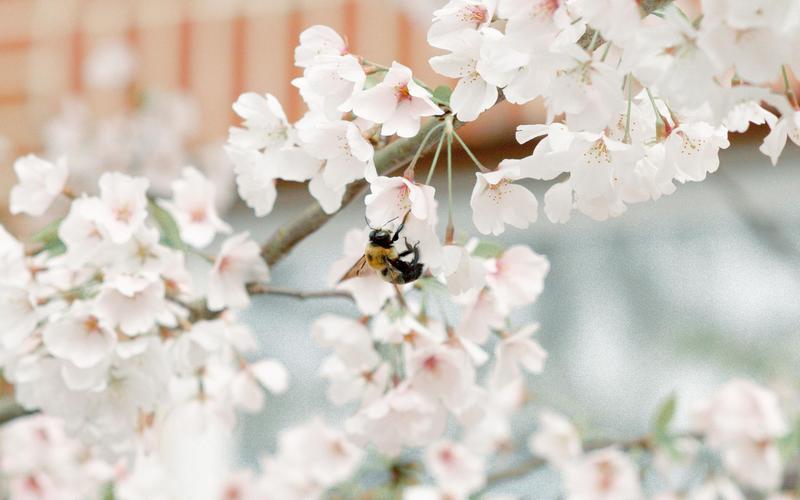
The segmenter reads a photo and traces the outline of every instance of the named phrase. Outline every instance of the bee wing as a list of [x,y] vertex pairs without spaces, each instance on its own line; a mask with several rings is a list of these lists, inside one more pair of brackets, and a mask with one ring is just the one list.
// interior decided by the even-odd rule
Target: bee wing
[[362,254],[362,257],[341,277],[337,283],[341,283],[342,282],[353,278],[367,276],[374,272],[371,267],[367,265],[366,260],[366,256]]

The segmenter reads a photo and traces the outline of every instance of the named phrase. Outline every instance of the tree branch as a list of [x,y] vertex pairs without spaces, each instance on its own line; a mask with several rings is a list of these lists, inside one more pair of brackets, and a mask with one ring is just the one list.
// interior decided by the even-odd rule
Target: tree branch
[[[490,474],[487,479],[487,486],[493,486],[499,483],[523,477],[537,469],[547,464],[547,461],[539,457],[532,457],[521,463],[503,470]],[[591,451],[608,447],[615,446],[623,450],[629,450],[635,448],[649,449],[652,445],[651,439],[647,436],[630,440],[600,440],[588,441],[584,443],[584,451]]]
[[257,295],[264,294],[277,295],[295,298],[303,300],[307,299],[326,298],[344,298],[352,300],[352,295],[346,291],[342,290],[303,291],[280,287],[276,287],[260,284],[252,284],[248,286],[249,295]]
[[25,416],[34,413],[23,408],[17,404],[12,396],[6,396],[1,398],[0,399],[0,425],[19,417]]

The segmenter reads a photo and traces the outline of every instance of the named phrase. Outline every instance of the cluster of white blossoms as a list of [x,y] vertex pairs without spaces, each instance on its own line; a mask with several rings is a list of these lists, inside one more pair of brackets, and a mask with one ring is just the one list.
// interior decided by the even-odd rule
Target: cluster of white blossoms
[[[773,499],[794,498],[780,493],[785,457],[778,449],[782,440],[793,439],[787,421],[797,418],[798,414],[788,415],[775,393],[748,380],[736,379],[727,383],[708,399],[698,402],[690,412],[693,420],[689,433],[678,433],[670,428],[670,421],[675,410],[673,399],[661,412],[662,421],[654,439],[609,445],[605,443],[582,442],[578,431],[565,417],[548,410],[540,412],[538,429],[529,438],[529,448],[533,455],[543,459],[559,472],[567,499],[609,499],[632,500],[645,498],[643,479],[650,483],[652,492],[647,496],[656,500],[709,499],[743,500],[752,497]],[[648,452],[653,459],[644,462],[641,457],[642,452]]]
[[[40,233],[38,247],[27,249],[7,232],[0,228],[0,365],[5,379],[14,384],[16,400],[26,408],[63,418],[70,433],[116,450],[127,450],[160,419],[181,403],[199,398],[209,405],[259,412],[264,402],[262,387],[276,393],[286,390],[287,370],[274,359],[248,363],[244,357],[257,347],[252,333],[236,319],[236,311],[250,304],[245,285],[268,279],[268,268],[260,257],[260,248],[244,232],[227,239],[206,278],[205,295],[197,289],[186,266],[188,244],[198,249],[207,246],[218,232],[229,233],[232,229],[216,215],[214,185],[194,168],[187,167],[173,185],[173,197],[168,200],[148,199],[148,180],[114,172],[99,177],[99,196],[82,195],[71,200],[66,216]],[[19,183],[12,191],[11,211],[41,216],[62,193],[68,175],[63,164],[49,162],[31,155],[16,160]],[[196,302],[205,296],[208,314],[199,318]]]
[[[316,419],[283,431],[258,472],[240,471],[205,489],[206,498],[238,499],[399,498],[410,500],[492,498],[491,489],[516,473],[497,469],[498,457],[526,453],[512,419],[531,405],[526,378],[543,370],[548,352],[534,339],[538,324],[516,320],[538,300],[550,269],[548,260],[523,244],[502,248],[454,231],[452,145],[458,142],[478,168],[469,203],[477,232],[498,235],[509,225],[524,229],[537,220],[538,200],[521,179],[556,181],[544,195],[544,212],[552,222],[567,222],[575,209],[597,220],[621,215],[629,205],[673,193],[677,182],[700,181],[719,167],[719,150],[728,147],[728,132],[744,132],[752,122],[771,127],[760,149],[776,162],[788,138],[800,145],[800,112],[787,72],[800,70],[800,4],[795,0],[703,0],[702,14],[693,20],[667,0],[451,0],[434,14],[427,41],[445,52],[429,62],[439,74],[458,79],[455,88],[429,88],[398,61],[384,67],[350,53],[344,39],[329,27],[315,25],[302,33],[294,56],[304,75],[294,81],[309,111],[293,124],[271,94],[243,93],[232,106],[243,122],[230,129],[225,151],[232,162],[240,196],[260,218],[274,208],[278,181],[306,182],[320,209],[274,237],[280,245],[310,233],[366,186],[365,211],[368,228],[354,228],[344,236],[343,256],[331,266],[328,293],[352,297],[358,316],[325,314],[313,323],[311,335],[329,354],[319,368],[330,400],[347,414],[338,426]],[[28,450],[0,456],[0,493],[16,498],[93,498],[91,490],[123,500],[182,498],[171,479],[169,453],[160,441],[180,432],[205,436],[210,428],[232,429],[236,411],[259,412],[266,404],[265,390],[276,395],[287,390],[288,372],[278,360],[254,359],[255,335],[237,318],[254,293],[268,293],[270,240],[263,249],[245,232],[238,233],[217,214],[218,184],[168,151],[151,165],[180,164],[166,194],[146,177],[111,171],[99,175],[97,192],[66,190],[74,155],[55,163],[29,154],[13,165],[19,179],[11,194],[11,213],[55,217],[27,246],[0,227],[0,370],[22,408],[45,414],[3,428],[3,445]],[[782,444],[792,432],[775,395],[752,382],[734,381],[697,410],[691,434],[677,435],[668,426],[673,408],[660,412],[657,428],[644,439],[614,444],[583,441],[568,420],[546,409],[530,441],[528,463],[551,465],[563,480],[563,496],[571,500],[743,498],[746,493],[777,494],[784,478]],[[547,123],[518,127],[519,143],[538,140],[530,156],[485,168],[455,130],[478,117],[502,98],[519,105],[541,98],[547,109]],[[395,286],[372,272],[341,281],[360,259],[376,227],[397,235],[396,250],[418,256],[425,271]],[[436,189],[429,184],[442,153],[448,160],[448,220],[442,229]],[[431,145],[437,145],[426,181],[416,178],[418,158]],[[162,130],[153,116],[141,126],[154,141]],[[76,144],[68,122],[56,130],[66,144]],[[226,235],[215,257],[204,253],[219,235]],[[129,159],[130,143],[123,143],[120,154]],[[784,92],[769,84],[785,79]]]
[[17,419],[0,428],[0,492],[4,493],[4,498],[32,500],[39,499],[66,500],[76,499],[101,500],[106,484],[114,478],[115,470],[108,462],[88,447],[68,435],[61,420],[49,416],[35,415]]
[[768,84],[780,80],[787,67],[800,69],[797,49],[800,45],[800,8],[792,0],[768,2],[725,0],[702,1],[702,14],[693,20],[670,2],[655,15],[643,16],[639,3],[631,0],[573,1],[529,0],[453,0],[437,12],[427,38],[431,45],[451,52],[431,59],[431,66],[440,74],[459,79],[449,103],[459,120],[472,121],[497,101],[500,89],[507,100],[520,105],[541,97],[547,107],[548,125],[519,126],[517,137],[520,144],[542,136],[532,155],[521,160],[506,160],[491,174],[480,174],[474,193],[491,191],[487,198],[497,205],[494,217],[486,216],[488,201],[472,204],[478,229],[484,233],[503,231],[503,222],[520,227],[527,226],[526,216],[535,221],[536,205],[534,197],[511,183],[524,178],[543,180],[560,179],[545,193],[545,213],[552,222],[567,222],[574,208],[598,221],[620,215],[630,205],[673,193],[676,182],[700,181],[719,167],[718,150],[728,147],[728,132],[744,132],[751,123],[768,124],[772,130],[760,149],[776,163],[788,137],[800,146],[800,108],[787,83],[786,94],[772,92]]

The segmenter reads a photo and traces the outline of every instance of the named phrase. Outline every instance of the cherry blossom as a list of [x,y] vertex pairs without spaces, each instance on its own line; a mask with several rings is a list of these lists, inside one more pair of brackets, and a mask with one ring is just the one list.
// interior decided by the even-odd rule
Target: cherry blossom
[[246,288],[247,283],[269,280],[269,273],[266,263],[261,259],[259,246],[250,239],[248,232],[235,235],[224,242],[220,251],[209,274],[208,307],[212,310],[220,310],[226,307],[235,308],[244,308],[250,303]]
[[676,179],[682,182],[691,181],[702,181],[708,173],[715,172],[719,165],[718,151],[728,147],[730,143],[727,138],[727,131],[722,128],[715,128],[706,123],[699,122],[690,124],[682,124],[671,133],[665,144],[666,152],[665,161],[673,164],[677,172]]
[[321,112],[329,119],[334,120],[339,118],[343,112],[350,111],[351,107],[351,98],[363,89],[366,77],[363,67],[355,56],[347,55],[320,55],[315,57],[314,62],[305,69],[303,77],[293,80],[292,84],[298,88],[304,100],[312,110]]
[[481,48],[485,37],[503,37],[500,33],[495,30],[488,29],[481,33],[474,31],[467,31],[461,34],[458,39],[459,43],[453,45],[455,51],[447,55],[437,56],[430,59],[430,65],[438,73],[451,78],[458,78],[459,80],[450,98],[450,105],[459,120],[467,122],[475,120],[479,114],[493,106],[497,100],[498,94],[497,87],[483,79],[478,69],[478,65],[481,60]]
[[103,90],[110,89],[123,89],[133,81],[137,68],[137,61],[133,50],[129,45],[119,40],[115,40],[101,44],[91,51],[83,68],[83,77],[90,88]]
[[85,197],[76,200],[71,204],[69,212],[58,228],[58,236],[66,247],[66,261],[69,265],[79,268],[85,265],[91,265],[97,257],[104,253],[110,240],[107,231],[101,223],[99,215],[104,208],[102,203],[98,198]]
[[517,331],[502,339],[495,349],[495,355],[496,363],[492,375],[492,384],[496,387],[501,387],[516,380],[521,376],[520,367],[531,373],[541,373],[544,368],[544,363],[547,357],[547,352],[535,341],[530,338],[539,328],[539,324],[531,324],[523,327]]
[[58,196],[63,192],[67,179],[68,171],[65,158],[61,158],[57,162],[53,163],[33,155],[27,155],[16,160],[14,164],[14,170],[20,182],[12,188],[10,196],[10,213],[15,214],[23,213],[33,216],[40,216],[44,214]]
[[543,457],[561,468],[582,454],[582,444],[576,429],[568,420],[561,415],[545,409],[539,416],[539,426],[534,434],[532,434],[528,442],[530,450],[535,454]]
[[339,56],[347,53],[347,47],[342,37],[331,28],[323,25],[315,25],[303,31],[300,35],[300,44],[294,51],[295,64],[300,67],[307,67],[313,63],[318,56]]
[[229,143],[233,146],[243,149],[280,149],[292,143],[292,132],[283,109],[277,99],[269,93],[264,96],[251,92],[242,94],[233,106],[234,111],[243,119],[245,128],[231,127],[229,134]]
[[779,485],[783,468],[775,441],[788,432],[787,424],[774,394],[751,381],[738,379],[730,382],[721,388],[713,397],[702,403],[695,413],[696,427],[706,433],[710,445],[722,451],[724,462],[731,472],[743,483],[762,490],[772,490]]
[[76,302],[71,308],[68,314],[59,319],[52,321],[44,328],[42,337],[46,348],[56,357],[67,360],[79,368],[88,368],[96,365],[107,358],[112,352],[116,343],[116,335],[107,325],[103,325],[100,319],[93,314],[92,306],[86,303]]
[[434,19],[427,36],[428,42],[432,46],[440,48],[448,48],[457,41],[459,36],[467,32],[474,31],[487,26],[492,20],[497,3],[497,0],[450,0],[446,5],[433,13]]
[[457,497],[466,497],[481,488],[485,482],[485,466],[483,457],[475,454],[463,445],[445,440],[441,440],[434,443],[427,448],[425,454],[426,466],[438,485],[447,492]]
[[268,214],[272,211],[277,195],[277,191],[275,185],[277,177],[277,171],[275,165],[269,163],[263,154],[257,151],[237,149],[229,146],[226,150],[233,163],[236,174],[236,181],[239,194],[246,204],[255,211],[256,216],[263,216]]
[[410,355],[408,368],[411,376],[411,387],[424,395],[434,398],[440,398],[442,402],[451,407],[456,407],[460,401],[469,391],[474,383],[475,375],[474,367],[466,353],[453,347],[438,345],[432,345],[417,350]]
[[28,283],[30,279],[30,272],[25,261],[25,249],[22,244],[15,238],[0,223],[0,267],[4,270],[0,277],[0,285],[13,285],[22,286]]
[[256,413],[262,410],[265,400],[262,387],[274,394],[281,394],[287,391],[289,375],[283,364],[274,360],[262,360],[247,366],[239,372],[231,383],[231,391],[233,399],[238,406],[251,413]]
[[453,245],[448,245],[443,248],[444,261],[443,270],[443,279],[450,293],[455,296],[461,295],[483,287],[485,283],[486,270],[481,259],[475,257],[470,254],[472,249],[465,246]]
[[758,149],[763,153],[769,157],[774,166],[784,149],[788,138],[792,140],[796,145],[800,146],[800,110],[794,110],[786,99],[782,97],[780,98],[770,98],[770,102],[774,104],[781,112],[781,118],[770,124],[770,132],[764,139],[763,144]]
[[27,337],[32,334],[38,323],[39,317],[34,298],[24,288],[0,286],[0,333],[0,341],[5,349],[10,349],[20,344]]
[[381,83],[354,96],[352,100],[354,114],[365,119],[382,125],[381,134],[386,135],[392,135],[396,134],[401,137],[412,137],[419,132],[421,119],[425,117],[444,114],[442,110],[432,101],[430,92],[415,82],[410,69],[394,61]]
[[165,287],[162,281],[151,281],[145,278],[134,278],[123,276],[114,282],[109,282],[97,296],[96,309],[99,318],[120,329],[127,335],[138,335],[146,332],[155,326],[159,316],[165,313],[165,307],[163,302]]
[[566,465],[563,470],[564,485],[566,492],[566,498],[575,500],[586,499],[606,499],[633,500],[642,498],[641,488],[638,471],[633,462],[619,450],[614,448],[606,448],[588,453],[577,460]]
[[179,226],[181,238],[187,243],[198,248],[202,248],[208,245],[213,239],[216,232],[228,233],[232,228],[218,217],[215,202],[216,190],[213,183],[207,179],[195,167],[186,167],[182,172],[182,178],[173,182],[173,197],[172,201],[162,203],[172,214]]
[[487,267],[490,271],[487,275],[487,283],[494,295],[501,310],[507,311],[515,307],[529,304],[535,301],[543,290],[544,280],[549,271],[549,261],[544,257],[537,254],[525,246],[516,245],[509,248],[498,258],[487,262]]
[[423,446],[441,435],[444,430],[446,413],[442,407],[406,385],[403,385],[392,389],[381,398],[360,409],[346,424],[346,429],[354,435],[370,441],[381,452],[390,455],[397,455],[407,446]]
[[638,3],[634,0],[603,0],[599,1],[585,0],[571,0],[570,7],[574,9],[575,15],[579,16],[594,28],[600,31],[604,39],[614,42],[622,42],[634,36],[640,27],[641,19]]
[[104,173],[99,179],[100,199],[103,205],[97,216],[98,223],[107,233],[111,241],[118,244],[125,243],[141,225],[147,216],[147,203],[146,192],[149,186],[148,180],[143,178],[135,178],[116,172]]
[[339,121],[314,123],[299,130],[299,134],[305,150],[313,157],[325,161],[322,177],[323,182],[333,190],[341,190],[351,182],[364,177],[368,171],[374,172],[373,155],[373,146],[362,137],[361,130],[352,122],[337,120]]
[[534,195],[525,188],[512,182],[521,179],[520,166],[506,163],[499,166],[497,170],[485,173],[481,172],[476,173],[477,180],[471,196],[470,204],[473,212],[473,221],[476,227],[481,233],[499,235],[505,231],[505,223],[523,229],[536,221],[538,214],[538,203]]

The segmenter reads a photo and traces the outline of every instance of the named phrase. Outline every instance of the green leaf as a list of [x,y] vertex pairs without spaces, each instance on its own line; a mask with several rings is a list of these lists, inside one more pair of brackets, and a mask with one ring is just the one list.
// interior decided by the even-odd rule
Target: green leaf
[[657,443],[668,446],[670,445],[671,439],[669,429],[670,424],[675,414],[677,404],[677,400],[675,394],[672,394],[659,408],[654,419],[653,430],[653,436]]
[[56,219],[43,228],[32,237],[32,241],[42,244],[45,251],[54,256],[62,254],[66,251],[66,247],[59,237],[58,232],[62,219]]
[[187,250],[185,243],[181,239],[179,230],[176,222],[170,214],[151,199],[148,202],[148,209],[151,215],[159,227],[161,236],[161,243],[172,248],[183,251]]
[[476,248],[472,253],[476,256],[486,258],[497,258],[503,253],[504,249],[502,246],[494,242],[484,241],[480,241]]
[[102,500],[115,500],[114,484],[113,482],[109,482],[103,487],[102,496]]
[[778,446],[782,457],[786,460],[798,453],[800,450],[800,418],[797,418],[793,423],[790,432],[777,440]]
[[438,103],[442,104],[449,105],[452,92],[452,90],[450,87],[442,85],[435,88],[433,92],[433,99]]

